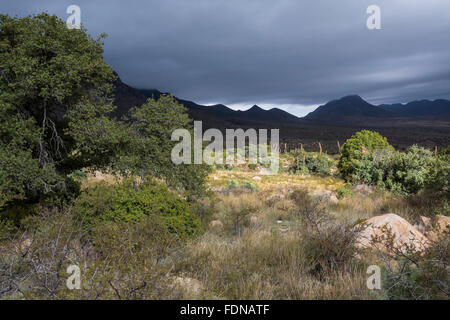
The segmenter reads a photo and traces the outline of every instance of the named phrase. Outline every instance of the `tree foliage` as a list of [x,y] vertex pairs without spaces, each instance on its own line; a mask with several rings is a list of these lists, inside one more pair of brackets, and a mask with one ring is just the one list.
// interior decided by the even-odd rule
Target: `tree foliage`
[[97,40],[89,36],[85,29],[67,29],[65,22],[56,17],[43,13],[22,18],[0,15],[0,210],[25,202],[33,203],[46,201],[55,204],[79,194],[79,188],[71,174],[84,167],[93,170],[111,170],[122,175],[138,174],[142,176],[149,175],[164,179],[171,185],[192,195],[201,193],[203,183],[208,169],[202,166],[176,166],[170,162],[170,134],[174,129],[191,127],[184,108],[171,97],[163,97],[158,101],[150,100],[140,108],[134,108],[127,119],[116,119],[110,115],[114,110],[112,91],[113,71],[104,61],[102,44],[103,34]]
[[210,170],[208,166],[204,165],[190,164],[191,165],[183,164],[175,165],[171,159],[171,151],[177,142],[171,141],[171,137],[173,130],[183,128],[189,129],[193,137],[193,132],[190,119],[187,114],[187,109],[176,101],[171,95],[162,95],[158,100],[148,99],[146,103],[140,107],[132,109],[130,113],[131,125],[130,124],[131,133],[134,137],[133,142],[125,149],[127,153],[123,155],[122,159],[127,159],[121,164],[126,168],[131,169],[133,174],[143,177],[149,175],[160,178],[164,178],[169,185],[183,192],[190,198],[201,195],[204,190],[204,182]]
[[382,137],[379,133],[367,130],[363,130],[356,133],[344,143],[342,147],[340,160],[338,164],[338,167],[343,177],[349,180],[354,175],[357,169],[361,167],[362,163],[361,162],[365,157],[365,156],[376,150],[382,150],[386,149],[390,150],[394,150],[385,137]]
[[114,109],[107,97],[111,90],[112,70],[105,62],[102,56],[102,36],[96,40],[87,35],[85,30],[68,29],[63,21],[54,16],[40,14],[23,18],[14,18],[4,15],[0,16],[0,187],[1,194],[0,207],[12,201],[27,199],[38,199],[44,196],[66,193],[70,184],[68,175],[72,170],[89,165],[99,165],[108,161],[107,153],[112,153],[109,146],[107,152],[101,147],[114,145],[111,140],[114,136],[109,129],[117,129],[118,124],[105,116]]

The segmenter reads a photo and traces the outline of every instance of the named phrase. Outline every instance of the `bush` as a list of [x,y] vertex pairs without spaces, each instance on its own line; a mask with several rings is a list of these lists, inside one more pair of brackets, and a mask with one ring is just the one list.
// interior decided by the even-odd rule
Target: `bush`
[[244,226],[249,224],[249,218],[250,214],[254,213],[259,210],[260,203],[255,195],[247,194],[243,196],[237,195],[231,195],[223,200],[219,209],[225,218],[225,223],[228,229],[232,231],[234,235],[241,235]]
[[[56,210],[48,211],[44,209],[36,215],[29,217],[22,230],[13,233],[8,240],[9,246],[4,242],[0,247],[0,299],[59,299],[83,299],[166,299],[175,298],[168,276],[173,264],[170,257],[174,250],[179,250],[180,240],[175,236],[168,233],[158,218],[149,216],[137,222],[122,222],[102,224],[97,227],[91,238],[86,239],[85,226],[67,210],[60,211]],[[81,270],[81,290],[69,290],[66,285],[67,275],[66,268],[70,265],[78,265]]]
[[351,188],[351,185],[347,184],[345,186],[338,189],[337,192],[337,196],[340,200],[341,199],[352,196],[353,194],[353,192]]
[[239,188],[240,185],[239,182],[233,179],[229,179],[228,181],[227,179],[227,188],[230,189],[234,189]]
[[402,300],[407,299],[411,300],[438,299],[448,299],[450,292],[450,285],[448,279],[448,266],[449,256],[450,234],[448,229],[439,234],[437,238],[433,240],[429,239],[428,246],[425,250],[416,250],[414,245],[405,245],[398,247],[394,246],[395,239],[395,235],[390,229],[386,229],[385,235],[375,237],[371,240],[372,246],[386,248],[386,250],[378,252],[383,262],[383,286],[385,289],[385,297],[389,299]]
[[434,196],[446,199],[450,199],[450,184],[449,180],[450,174],[450,153],[440,153],[438,156],[430,161],[429,166],[428,175],[425,184],[425,188],[430,191],[431,191]]
[[332,161],[328,155],[312,152],[298,151],[300,152],[294,152],[294,162],[291,166],[289,170],[290,172],[299,173],[304,173],[321,174],[326,175],[330,174],[330,170],[332,165]]
[[367,130],[363,130],[356,133],[343,144],[341,152],[341,157],[338,164],[338,168],[342,176],[346,179],[350,179],[361,166],[361,160],[376,150],[394,150],[394,148],[388,143],[386,138],[381,136],[379,133]]
[[258,190],[257,186],[253,183],[249,181],[243,181],[243,188],[252,192],[257,192]]
[[389,150],[379,151],[373,152],[369,155],[365,155],[358,161],[358,165],[353,169],[352,180],[358,181],[373,185],[376,185],[392,191],[404,194],[414,194],[424,188],[429,177],[429,169],[432,158],[432,152],[421,147],[413,146],[406,153]]
[[131,181],[126,181],[119,185],[100,185],[88,190],[81,195],[76,201],[73,209],[75,214],[82,217],[85,222],[90,225],[97,225],[107,222],[126,222],[139,221],[147,216],[159,217],[169,233],[174,234],[182,238],[192,237],[201,233],[201,225],[199,220],[192,212],[191,205],[187,202],[168,190],[163,184],[155,184],[150,181],[147,181],[139,185]]
[[331,270],[343,272],[349,271],[352,267],[352,263],[358,252],[359,251],[355,245],[359,233],[362,227],[358,227],[336,220],[328,211],[327,205],[322,199],[310,197],[306,190],[298,190],[291,194],[291,198],[295,203],[298,208],[294,214],[299,218],[301,244],[304,257],[311,268],[310,273],[317,277],[322,278],[325,273]]

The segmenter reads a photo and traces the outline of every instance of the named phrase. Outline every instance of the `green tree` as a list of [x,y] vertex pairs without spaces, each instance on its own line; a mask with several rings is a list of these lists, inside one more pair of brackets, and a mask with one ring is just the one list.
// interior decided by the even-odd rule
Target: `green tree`
[[18,200],[32,201],[45,197],[76,192],[76,184],[69,178],[69,174],[76,169],[87,166],[103,166],[110,161],[108,156],[114,153],[114,147],[119,147],[126,135],[117,136],[122,125],[106,116],[114,109],[109,98],[112,87],[111,82],[114,78],[113,71],[105,62],[102,56],[102,36],[96,40],[92,39],[83,28],[69,30],[64,22],[56,17],[44,13],[23,18],[0,15],[0,195],[0,208]]
[[129,144],[125,151],[126,153],[121,156],[122,161],[121,165],[125,170],[129,169],[132,174],[141,176],[143,178],[149,175],[159,178],[163,178],[169,185],[184,193],[190,199],[200,195],[204,192],[204,182],[210,170],[210,166],[194,164],[174,164],[171,159],[171,152],[177,141],[171,141],[171,135],[174,130],[183,128],[191,131],[191,136],[193,136],[193,130],[191,124],[191,120],[187,114],[187,109],[176,101],[171,95],[162,95],[158,100],[148,99],[146,103],[140,107],[134,108],[130,111],[130,131],[133,136],[133,143]]
[[363,130],[356,133],[343,144],[341,152],[341,157],[338,164],[338,168],[343,177],[349,180],[362,164],[362,160],[364,160],[366,156],[376,150],[382,150],[386,149],[395,150],[388,142],[386,138],[381,136],[379,133],[367,130]]
[[143,107],[133,109],[127,122],[110,116],[114,109],[112,92],[113,70],[104,62],[102,43],[103,35],[95,40],[87,34],[85,29],[67,29],[65,22],[56,17],[44,13],[20,18],[0,14],[0,210],[25,202],[33,203],[52,200],[54,204],[78,194],[79,186],[70,176],[73,172],[82,168],[97,170],[113,169],[115,173],[149,175],[166,179],[170,184],[193,194],[199,194],[208,170],[201,166],[176,166],[170,162],[170,134],[174,129],[190,127],[189,121],[184,108],[169,97],[163,97],[159,101],[149,100]]

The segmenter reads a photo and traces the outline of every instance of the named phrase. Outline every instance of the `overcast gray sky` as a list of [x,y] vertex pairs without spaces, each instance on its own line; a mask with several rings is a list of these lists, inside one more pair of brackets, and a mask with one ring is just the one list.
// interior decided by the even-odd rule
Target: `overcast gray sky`
[[[417,99],[450,98],[450,0],[161,0],[157,1],[117,0],[102,1],[86,0],[66,0],[12,1],[0,0],[0,12],[20,16],[46,11],[67,20],[66,8],[73,3],[81,7],[81,22],[94,37],[103,31],[109,35],[105,43],[105,59],[119,74],[124,82],[139,88],[154,88],[200,103],[223,103],[242,110],[256,103],[265,108],[278,107],[302,116],[324,102],[350,94],[358,94],[373,104],[405,102]],[[374,4],[381,8],[381,30],[370,30],[366,27],[367,7]]]

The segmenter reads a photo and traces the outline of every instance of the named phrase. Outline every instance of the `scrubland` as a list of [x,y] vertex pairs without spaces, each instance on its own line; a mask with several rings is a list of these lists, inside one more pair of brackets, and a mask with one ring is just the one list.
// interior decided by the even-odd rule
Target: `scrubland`
[[[67,208],[61,212],[50,212],[44,209],[24,222],[27,227],[2,239],[2,298],[165,299],[351,299],[419,298],[448,298],[446,292],[439,292],[436,288],[428,289],[422,282],[412,283],[417,288],[417,296],[410,296],[409,287],[391,291],[388,286],[393,280],[389,276],[389,261],[407,259],[396,256],[387,261],[375,250],[361,250],[355,246],[358,228],[368,218],[392,212],[415,224],[422,216],[433,216],[438,207],[431,205],[427,197],[420,195],[408,197],[365,185],[349,185],[337,175],[291,174],[288,165],[294,159],[289,155],[282,155],[282,168],[278,174],[266,174],[262,168],[250,168],[246,165],[223,170],[215,169],[208,175],[206,196],[196,202],[191,213],[198,217],[200,231],[186,240],[163,232],[158,222],[149,217],[143,219],[117,222],[113,224],[101,223],[94,228],[87,226],[75,213],[77,206]],[[94,172],[82,179],[83,190],[95,190],[107,186],[113,187],[123,184],[123,179]],[[71,264],[81,265],[82,290],[69,290],[66,286],[67,274],[65,268]],[[377,264],[385,274],[381,290],[370,290],[367,285],[367,267]],[[440,254],[448,264],[448,252],[441,248]],[[446,273],[438,275],[441,282],[449,279]],[[104,204],[97,204],[101,209],[106,210]],[[444,240],[448,246],[448,233]]]

